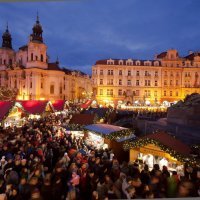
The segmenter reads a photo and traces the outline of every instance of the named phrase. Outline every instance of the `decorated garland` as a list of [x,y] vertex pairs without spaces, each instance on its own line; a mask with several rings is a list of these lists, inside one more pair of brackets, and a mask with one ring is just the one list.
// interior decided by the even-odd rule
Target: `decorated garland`
[[68,131],[68,129],[72,131],[84,131],[84,126],[79,124],[69,124],[65,127]]
[[143,147],[149,144],[153,144],[157,146],[163,151],[167,153],[171,156],[175,158],[179,161],[183,163],[190,162],[188,163],[192,164],[196,163],[196,159],[191,157],[190,158],[185,156],[178,153],[174,150],[162,144],[158,141],[154,139],[149,138],[145,138],[143,139],[139,139],[135,141],[127,141],[123,144],[123,148],[126,150],[128,150],[132,148],[136,148]]
[[[113,132],[108,135],[103,134],[99,132],[89,130],[89,131],[93,132],[98,135],[99,135],[104,138],[112,140],[117,140],[119,139],[128,137],[134,134],[135,131],[130,129],[124,129],[126,130],[117,131]],[[84,129],[86,130],[88,131],[88,129]]]

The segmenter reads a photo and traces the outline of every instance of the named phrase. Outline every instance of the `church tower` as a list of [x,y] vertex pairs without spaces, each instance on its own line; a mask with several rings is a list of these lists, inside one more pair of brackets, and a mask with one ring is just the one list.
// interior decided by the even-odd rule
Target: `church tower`
[[0,48],[0,70],[4,70],[10,67],[12,67],[12,66],[15,61],[15,52],[12,47],[12,39],[11,35],[9,31],[8,24],[6,25],[6,29],[2,36],[2,44]]
[[48,67],[47,60],[47,46],[44,44],[43,39],[42,33],[43,33],[42,25],[40,23],[38,13],[37,16],[36,22],[33,27],[32,29],[32,33],[30,35],[30,40],[28,44],[28,59],[26,67],[29,68],[35,68],[33,67],[45,69]]
[[12,49],[12,38],[8,28],[8,24],[7,23],[6,31],[3,33],[2,38],[2,48],[5,48]]

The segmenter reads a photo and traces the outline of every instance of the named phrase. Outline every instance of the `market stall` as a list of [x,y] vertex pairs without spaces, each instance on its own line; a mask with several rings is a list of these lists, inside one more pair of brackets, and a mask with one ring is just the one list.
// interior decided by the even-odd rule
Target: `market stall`
[[60,114],[60,113],[64,112],[65,109],[68,108],[67,102],[64,100],[53,100],[55,101],[51,101],[51,103],[53,107],[53,109],[56,114]]
[[186,161],[193,162],[195,161],[191,159],[190,154],[190,148],[179,140],[168,134],[163,132],[158,132],[160,133],[155,133],[151,134],[141,137],[134,141],[126,141],[124,144],[124,148],[125,150],[129,150],[130,154],[130,161],[135,161],[136,159],[140,160],[140,163],[144,163],[149,165],[150,169],[153,168],[154,163],[155,164],[159,164],[161,170],[164,165],[167,166],[170,171],[177,169],[177,167],[181,167]]
[[134,131],[135,130],[128,129],[123,127],[111,125],[109,124],[93,124],[83,127],[88,131],[87,136],[85,139],[85,143],[89,146],[99,148],[111,148],[116,154],[119,160],[127,160],[128,156],[127,151],[126,153],[123,149],[123,144],[126,140],[133,139],[135,138]]
[[23,116],[24,112],[21,106],[14,102],[10,101],[0,101],[0,120],[1,126],[5,127],[5,128],[9,126],[20,126],[24,123],[24,119]]
[[48,114],[53,112],[53,108],[49,101],[35,100],[20,100],[16,101],[16,102],[21,105],[24,111],[28,114],[29,118],[40,118],[42,116],[48,115]]

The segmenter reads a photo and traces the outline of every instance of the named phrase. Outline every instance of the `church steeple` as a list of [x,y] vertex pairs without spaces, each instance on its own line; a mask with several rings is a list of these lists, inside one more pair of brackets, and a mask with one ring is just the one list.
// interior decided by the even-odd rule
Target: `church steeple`
[[7,48],[12,49],[12,38],[8,28],[8,24],[7,22],[6,31],[3,33],[2,38],[2,48]]
[[32,30],[33,31],[31,35],[30,36],[30,41],[34,41],[43,43],[43,39],[42,35],[43,31],[42,27],[39,21],[39,16],[37,11],[37,15],[36,22],[33,27]]

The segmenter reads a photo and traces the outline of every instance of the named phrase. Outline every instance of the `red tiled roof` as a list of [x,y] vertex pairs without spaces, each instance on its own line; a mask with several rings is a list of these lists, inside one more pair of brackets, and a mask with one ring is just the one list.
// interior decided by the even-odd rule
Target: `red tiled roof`
[[14,102],[8,101],[0,101],[0,121],[2,121],[9,113],[10,109],[14,106]]
[[64,109],[65,101],[66,100],[54,100],[56,101],[52,101],[52,103],[54,110],[58,111],[62,111]]
[[139,139],[138,137],[138,140],[147,138],[152,139],[156,141],[157,141],[163,145],[164,145],[169,148],[176,151],[177,153],[185,155],[189,155],[190,153],[190,149],[187,145],[183,143],[179,140],[166,133],[162,132],[158,132],[160,133],[155,133],[140,137]]
[[75,124],[86,125],[92,124],[94,123],[94,119],[95,115],[93,114],[77,114],[73,115],[73,116],[69,123],[71,124]]
[[25,101],[21,100],[19,100],[15,102],[19,102],[21,104],[25,111],[29,113],[30,114],[42,114],[45,110],[48,103],[48,101],[32,100],[26,100],[28,101],[24,100]]

